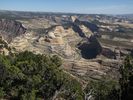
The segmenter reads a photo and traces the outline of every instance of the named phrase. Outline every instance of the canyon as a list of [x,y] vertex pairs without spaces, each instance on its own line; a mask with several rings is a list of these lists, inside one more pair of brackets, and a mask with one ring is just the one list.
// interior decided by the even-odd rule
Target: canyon
[[[74,75],[82,79],[87,80],[93,79],[98,80],[105,76],[117,80],[121,77],[118,71],[119,67],[122,65],[126,55],[129,54],[133,57],[133,23],[132,25],[133,20],[128,18],[120,18],[115,16],[107,15],[90,15],[74,14],[48,13],[50,14],[44,13],[33,13],[31,16],[30,12],[25,12],[23,14],[16,12],[11,12],[13,16],[19,15],[19,17],[13,17],[6,15],[6,11],[2,13],[0,12],[0,34],[4,40],[8,42],[9,46],[15,47],[18,52],[28,50],[36,54],[59,55],[63,61],[61,68]],[[6,18],[1,16],[2,15],[6,16]]]

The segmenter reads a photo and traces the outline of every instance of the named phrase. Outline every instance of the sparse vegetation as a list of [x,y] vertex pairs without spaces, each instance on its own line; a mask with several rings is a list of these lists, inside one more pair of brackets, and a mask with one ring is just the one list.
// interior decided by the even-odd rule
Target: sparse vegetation
[[74,22],[68,22],[68,23],[61,25],[66,29],[68,29],[74,25],[82,25],[82,24]]
[[121,87],[119,86],[118,82],[115,81],[105,77],[104,77],[98,81],[92,80],[88,82],[88,86],[84,89],[86,96],[86,98],[94,98],[94,100],[115,100],[117,99],[113,97],[115,96],[111,96],[113,95],[109,93],[111,93],[113,88],[117,90]]
[[[16,51],[14,47],[14,49],[8,46],[8,45],[5,41],[0,39],[0,51],[4,48],[8,50],[9,51],[9,55],[13,57],[14,56]],[[5,55],[5,51],[1,51],[3,52],[3,55]],[[15,53],[12,53],[13,52]]]
[[4,19],[13,20],[29,20],[29,18],[23,17],[12,15],[0,15],[0,19]]
[[133,47],[132,45],[130,45],[126,42],[118,41],[114,41],[100,38],[97,38],[97,40],[101,43],[108,44],[112,45],[117,46],[129,47],[129,48]]
[[118,37],[128,39],[132,39],[133,37],[128,34],[120,32],[110,32],[100,31],[96,34],[104,35],[108,35],[112,37],[113,38],[114,37]]
[[119,26],[117,29],[124,31],[126,35],[133,35],[133,28],[127,28],[120,25]]
[[96,21],[93,21],[89,23],[100,25],[109,26],[114,26],[114,24],[105,23]]

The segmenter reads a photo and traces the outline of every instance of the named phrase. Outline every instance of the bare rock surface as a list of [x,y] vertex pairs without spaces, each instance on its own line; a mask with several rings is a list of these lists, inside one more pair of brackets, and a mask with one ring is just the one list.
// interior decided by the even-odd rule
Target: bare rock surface
[[[18,51],[21,51],[28,50],[34,53],[39,54],[39,53],[44,54],[54,55],[55,54],[59,55],[62,59],[63,60],[63,64],[64,65],[60,66],[72,74],[77,76],[86,80],[91,79],[99,80],[101,77],[106,76],[111,78],[117,80],[120,78],[120,74],[118,73],[118,69],[122,64],[125,58],[125,56],[129,53],[132,57],[133,55],[133,50],[131,46],[132,46],[133,39],[131,38],[127,38],[116,36],[112,37],[112,36],[108,34],[104,34],[100,35],[96,33],[101,32],[117,32],[121,34],[132,36],[132,26],[131,21],[127,19],[119,18],[113,16],[103,15],[74,15],[64,14],[62,15],[42,14],[40,16],[36,15],[31,15],[28,13],[24,15],[21,15],[21,17],[25,17],[30,19],[25,19],[14,21],[12,20],[0,19],[0,35],[8,42],[11,47],[15,47]],[[130,47],[126,47],[122,45],[114,45],[115,42],[120,43],[125,43]],[[98,39],[109,40],[103,42],[99,41]],[[129,30],[128,34],[124,34],[125,31],[125,30]],[[124,26],[124,31],[122,31],[122,30]],[[109,41],[111,43],[106,43]]]
[[[51,55],[57,54],[58,55],[63,59],[63,64],[64,65],[60,66],[72,74],[76,75],[76,76],[84,78],[85,80],[92,79],[99,80],[102,76],[107,76],[116,80],[121,76],[119,74],[116,76],[111,76],[111,74],[115,72],[114,71],[118,73],[118,70],[119,66],[124,62],[122,62],[127,53],[132,53],[132,50],[128,50],[124,48],[118,48],[115,46],[101,44],[95,37],[93,32],[87,27],[83,25],[79,25],[78,27],[80,30],[79,32],[73,28],[74,26],[67,29],[61,26],[57,26],[55,27],[51,30],[45,31],[45,34],[39,35],[37,35],[37,33],[33,31],[27,31],[25,34],[15,38],[14,39],[10,44],[10,45],[15,47],[16,49],[21,51],[26,50],[32,51],[32,52],[37,54],[39,53],[43,54],[44,53]],[[89,60],[84,59],[83,55],[83,52],[86,52],[84,56],[89,53],[89,57],[91,57],[91,52],[95,54],[95,57]],[[83,35],[89,39],[82,37],[81,33],[85,33]],[[96,51],[97,52],[92,52],[92,51]],[[77,45],[78,47],[75,46]]]
[[26,31],[26,30],[22,25],[21,23],[16,21],[4,19],[0,19],[0,35],[2,35],[5,40],[9,42],[10,42],[13,40],[11,39],[17,36],[19,36],[25,33]]
[[83,59],[79,60],[81,61],[71,60],[72,61],[68,60],[65,60],[62,66],[62,67],[68,71],[69,72],[75,75],[80,77],[84,77],[84,79],[92,79],[92,77],[95,77],[96,80],[96,76],[98,76],[97,79],[98,79],[102,78],[99,76],[106,76],[106,72],[111,68],[106,66],[100,65],[101,64],[95,61],[94,62]]

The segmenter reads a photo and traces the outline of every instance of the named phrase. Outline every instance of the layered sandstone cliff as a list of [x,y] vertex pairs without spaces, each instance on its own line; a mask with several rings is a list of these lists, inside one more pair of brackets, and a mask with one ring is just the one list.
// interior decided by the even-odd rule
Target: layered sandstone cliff
[[22,25],[21,23],[13,20],[1,19],[0,20],[0,35],[2,35],[5,40],[9,42],[11,42],[14,37],[19,36],[22,34],[23,34],[27,31],[26,30]]
[[[86,79],[99,79],[104,76],[106,76],[114,79],[118,79],[120,76],[118,72],[118,67],[122,64],[126,54],[130,53],[132,55],[133,50],[130,48],[114,45],[107,43],[106,41],[104,42],[99,41],[99,39],[110,40],[114,43],[118,41],[123,42],[123,41],[128,43],[132,45],[132,37],[131,39],[127,39],[120,37],[113,37],[108,34],[98,34],[99,30],[101,32],[119,32],[119,25],[114,25],[108,23],[113,22],[118,21],[117,18],[113,19],[114,18],[110,17],[110,21],[107,16],[94,15],[85,15],[81,16],[77,15],[61,15],[60,17],[55,15],[44,15],[46,16],[42,16],[34,18],[36,16],[33,16],[33,19],[25,20],[17,20],[20,22],[2,19],[1,18],[0,24],[1,24],[0,28],[1,28],[0,32],[3,37],[9,42],[11,41],[10,46],[15,47],[19,51],[29,50],[37,54],[40,53],[45,53],[50,55],[57,54],[63,59],[63,63],[62,68],[73,74],[83,78]],[[104,22],[102,21],[109,22],[107,23],[109,24],[100,23],[98,22]],[[125,34],[120,32],[120,35]],[[92,22],[90,21],[94,21],[97,23]],[[67,23],[68,24],[63,24],[63,23]],[[73,21],[71,22],[68,21]],[[57,25],[55,26],[52,25]]]

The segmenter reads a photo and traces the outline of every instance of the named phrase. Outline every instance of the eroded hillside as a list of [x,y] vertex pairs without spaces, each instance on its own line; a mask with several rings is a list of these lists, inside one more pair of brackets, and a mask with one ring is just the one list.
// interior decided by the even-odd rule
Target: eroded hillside
[[[9,15],[4,19],[1,13],[1,26],[0,24],[1,31],[1,35],[4,39],[8,41],[9,45],[16,48],[19,51],[29,50],[36,54],[40,53],[44,53],[52,55],[55,54],[59,55],[64,61],[61,67],[73,74],[86,80],[91,79],[100,79],[103,75],[117,80],[120,76],[117,70],[122,63],[125,57],[129,53],[133,57],[133,33],[132,20],[130,19],[119,18],[117,17],[105,15],[97,15],[65,14],[60,14],[48,13],[50,14],[42,13],[35,13],[31,14],[26,12],[22,13],[14,12],[14,16],[19,15],[19,17],[12,17]],[[15,22],[11,19],[16,19]],[[9,20],[10,17],[10,22]]]

